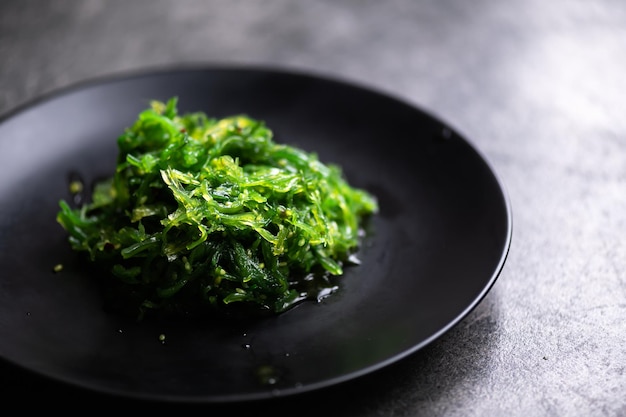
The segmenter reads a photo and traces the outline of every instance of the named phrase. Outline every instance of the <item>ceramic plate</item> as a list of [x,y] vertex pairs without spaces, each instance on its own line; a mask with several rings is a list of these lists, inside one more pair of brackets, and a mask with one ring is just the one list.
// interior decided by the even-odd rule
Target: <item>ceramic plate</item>
[[[291,395],[341,383],[382,368],[423,348],[461,321],[487,294],[503,267],[512,236],[511,210],[500,180],[478,150],[446,122],[399,99],[345,80],[270,68],[214,67],[151,71],[95,80],[51,94],[10,113],[0,123],[0,165],[3,175],[0,190],[0,354],[6,364],[60,383],[123,397],[190,402],[235,402]],[[116,138],[154,98],[164,101],[173,96],[179,97],[179,112],[200,111],[218,117],[242,113],[264,121],[275,133],[275,140],[317,153],[321,161],[341,165],[350,184],[371,191],[379,199],[380,211],[368,224],[368,233],[358,254],[362,264],[347,269],[336,292],[318,302],[305,302],[281,315],[258,320],[223,322],[219,320],[139,322],[106,313],[97,286],[67,242],[67,235],[55,220],[59,199],[68,199],[68,176],[78,171],[87,183],[112,174],[117,150]],[[65,265],[62,273],[51,272],[58,263]]]

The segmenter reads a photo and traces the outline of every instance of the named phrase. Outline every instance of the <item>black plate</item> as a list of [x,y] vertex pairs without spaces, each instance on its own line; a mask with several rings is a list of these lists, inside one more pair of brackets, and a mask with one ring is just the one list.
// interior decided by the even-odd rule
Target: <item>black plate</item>
[[[0,122],[0,164],[3,174],[0,191],[0,356],[10,363],[56,381],[98,392],[135,398],[191,402],[229,402],[284,396],[326,387],[370,373],[423,348],[463,319],[489,291],[504,265],[512,234],[511,209],[498,177],[477,150],[446,123],[402,101],[351,83],[306,74],[265,68],[233,68],[220,67],[152,71],[97,80],[55,93],[12,113]],[[65,232],[55,221],[59,199],[68,197],[68,173],[76,171],[89,181],[112,174],[117,150],[115,139],[153,99],[165,100],[178,95],[180,112],[201,111],[218,117],[241,113],[266,121],[278,140],[317,153],[322,161],[341,164],[350,183],[368,190],[378,197],[381,211],[369,224],[369,233],[359,253],[362,265],[346,270],[337,292],[319,302],[306,302],[277,317],[245,322],[135,322],[104,313],[99,292],[67,244]],[[61,263],[66,267],[60,274],[52,273],[53,265]]]

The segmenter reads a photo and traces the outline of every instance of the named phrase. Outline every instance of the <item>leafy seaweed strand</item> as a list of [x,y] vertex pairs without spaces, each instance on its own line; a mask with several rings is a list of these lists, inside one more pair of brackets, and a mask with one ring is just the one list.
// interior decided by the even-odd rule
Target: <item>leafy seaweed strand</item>
[[238,304],[273,313],[283,312],[308,296],[296,284],[314,274],[342,276],[345,263],[358,247],[363,219],[379,210],[375,197],[364,190],[350,187],[339,166],[321,163],[316,154],[273,141],[273,132],[261,121],[242,115],[217,119],[200,112],[179,115],[177,108],[178,101],[175,96],[166,102],[154,101],[117,140],[119,150],[115,172],[111,177],[97,184],[89,201],[78,208],[61,199],[57,220],[66,231],[72,248],[87,254],[90,261],[107,264],[111,271],[111,286],[117,288],[117,294],[136,306],[140,317],[151,311],[194,311],[208,306],[221,308]]

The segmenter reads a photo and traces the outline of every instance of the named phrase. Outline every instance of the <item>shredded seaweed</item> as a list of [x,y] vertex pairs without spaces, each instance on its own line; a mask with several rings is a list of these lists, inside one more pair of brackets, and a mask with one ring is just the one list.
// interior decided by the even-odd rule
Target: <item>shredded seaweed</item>
[[174,97],[165,102],[153,101],[117,139],[118,155],[114,174],[95,185],[89,200],[76,207],[61,199],[57,220],[66,231],[71,248],[87,254],[90,261],[106,265],[111,274],[104,284],[118,304],[142,318],[149,312],[188,313],[236,305],[246,306],[246,311],[281,313],[310,296],[303,283],[318,277],[325,279],[342,275],[346,265],[359,247],[364,219],[378,210],[376,198],[364,190],[349,185],[338,165],[321,163],[316,154],[273,141],[273,132],[262,121],[241,115],[218,119],[201,112],[178,114],[178,99]]

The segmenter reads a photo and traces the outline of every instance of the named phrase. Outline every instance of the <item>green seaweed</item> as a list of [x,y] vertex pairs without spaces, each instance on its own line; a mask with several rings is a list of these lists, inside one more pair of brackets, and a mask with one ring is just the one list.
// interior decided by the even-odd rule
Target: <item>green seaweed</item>
[[313,276],[341,276],[346,263],[359,246],[363,219],[379,210],[375,197],[364,190],[350,187],[339,166],[321,163],[316,154],[273,141],[273,132],[261,121],[242,115],[216,119],[201,112],[178,114],[176,96],[166,102],[153,101],[117,139],[118,155],[114,175],[96,184],[89,200],[76,207],[61,199],[57,220],[66,231],[71,248],[87,254],[90,261],[105,265],[111,272],[107,286],[141,318],[151,311],[184,312],[241,305],[255,312],[281,313],[308,297],[302,284]]

